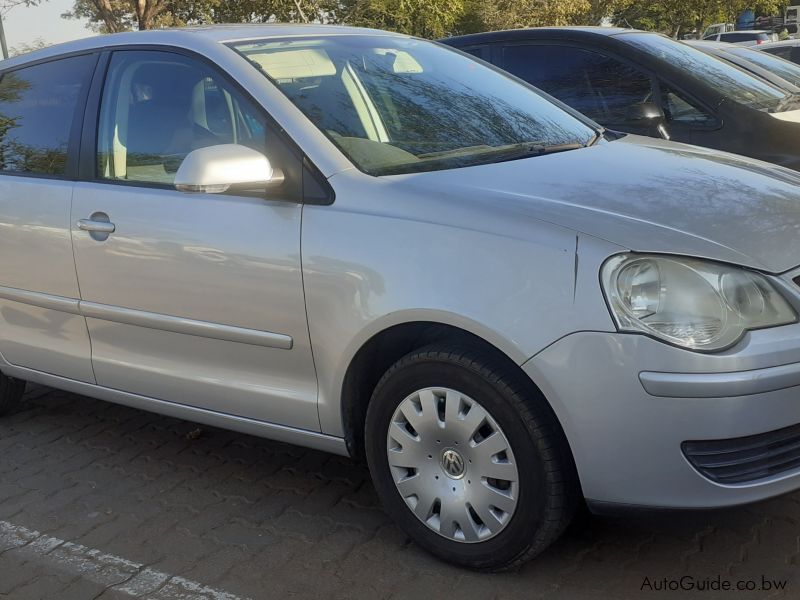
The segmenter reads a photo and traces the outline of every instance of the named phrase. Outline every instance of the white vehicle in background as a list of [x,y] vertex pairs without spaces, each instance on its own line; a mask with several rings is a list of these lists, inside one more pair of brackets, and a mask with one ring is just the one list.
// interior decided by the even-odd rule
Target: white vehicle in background
[[789,25],[797,25],[799,21],[800,17],[800,5],[788,6],[785,12],[784,24],[788,26]]
[[735,30],[735,25],[731,23],[717,23],[709,26],[705,29],[699,39],[706,39],[710,37],[715,36],[719,34]]
[[767,30],[740,30],[735,31],[730,31],[704,37],[704,41],[724,42],[744,46],[755,46],[767,43],[779,41],[779,36],[774,32]]

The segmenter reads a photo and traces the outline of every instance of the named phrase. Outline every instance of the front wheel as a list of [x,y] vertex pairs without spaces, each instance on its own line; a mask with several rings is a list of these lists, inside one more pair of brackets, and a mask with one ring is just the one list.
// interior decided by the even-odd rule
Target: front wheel
[[22,380],[17,379],[6,376],[0,373],[0,417],[11,411],[20,401],[24,393],[26,383]]
[[378,493],[386,510],[409,536],[427,550],[448,561],[471,568],[496,570],[513,567],[541,552],[559,536],[571,519],[577,500],[577,483],[568,448],[552,413],[541,398],[534,398],[520,381],[520,377],[489,356],[474,349],[434,347],[407,355],[389,369],[376,387],[367,413],[365,437],[368,463]]

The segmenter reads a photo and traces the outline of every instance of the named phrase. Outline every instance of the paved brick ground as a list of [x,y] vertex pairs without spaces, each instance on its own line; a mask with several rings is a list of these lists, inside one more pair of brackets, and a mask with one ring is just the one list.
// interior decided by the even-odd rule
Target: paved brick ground
[[[346,459],[154,415],[41,387],[32,387],[22,408],[0,423],[0,598],[129,599],[135,595],[166,600],[174,598],[404,598],[424,600],[443,598],[755,598],[800,596],[800,493],[736,510],[613,519],[582,517],[546,555],[516,572],[497,575],[475,574],[437,562],[409,542],[388,520],[378,504],[364,467]],[[643,581],[685,577],[754,580],[759,587],[763,577],[788,580],[785,592],[659,592],[642,590]]]

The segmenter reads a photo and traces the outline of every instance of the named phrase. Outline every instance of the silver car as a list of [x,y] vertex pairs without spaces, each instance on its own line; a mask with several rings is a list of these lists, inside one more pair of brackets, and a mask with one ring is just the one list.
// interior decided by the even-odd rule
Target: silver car
[[145,32],[82,40],[0,63],[0,410],[11,410],[29,381],[189,420],[366,459],[385,509],[411,538],[436,555],[471,568],[494,569],[516,565],[542,551],[561,534],[580,501],[597,511],[626,506],[706,508],[757,501],[800,488],[800,187],[799,173],[733,155],[608,131],[518,80],[452,49],[418,39],[371,30],[276,25]]

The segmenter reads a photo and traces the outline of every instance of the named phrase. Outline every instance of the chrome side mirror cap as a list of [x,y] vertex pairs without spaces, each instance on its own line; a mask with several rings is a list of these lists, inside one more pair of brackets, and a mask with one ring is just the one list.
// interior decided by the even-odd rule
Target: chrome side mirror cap
[[197,149],[189,153],[182,162],[176,174],[174,185],[176,189],[183,192],[206,193],[221,193],[238,189],[250,191],[275,186],[283,182],[284,176],[280,169],[274,169],[265,155],[251,148],[237,144],[221,144]]

